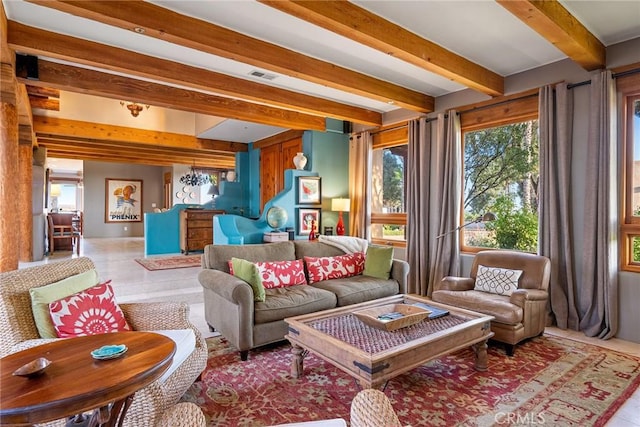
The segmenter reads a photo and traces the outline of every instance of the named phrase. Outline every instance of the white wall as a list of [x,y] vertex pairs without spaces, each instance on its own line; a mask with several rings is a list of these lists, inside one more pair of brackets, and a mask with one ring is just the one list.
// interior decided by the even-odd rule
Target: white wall
[[97,237],[144,237],[144,229],[143,222],[121,223],[105,223],[105,178],[120,179],[129,179],[142,180],[142,212],[153,212],[152,203],[162,207],[163,193],[163,167],[89,161],[84,161],[84,213],[83,236],[88,238]]

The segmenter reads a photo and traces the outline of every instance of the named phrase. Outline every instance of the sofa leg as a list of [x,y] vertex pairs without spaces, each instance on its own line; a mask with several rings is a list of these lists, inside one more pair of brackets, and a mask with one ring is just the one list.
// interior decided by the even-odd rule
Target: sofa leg
[[209,324],[207,324],[210,332],[215,332],[215,328]]
[[513,357],[514,356],[515,346],[514,344],[505,344],[506,353],[509,357]]
[[249,351],[247,350],[242,350],[244,351],[240,351],[240,356],[242,361],[246,361],[248,359],[248,355]]

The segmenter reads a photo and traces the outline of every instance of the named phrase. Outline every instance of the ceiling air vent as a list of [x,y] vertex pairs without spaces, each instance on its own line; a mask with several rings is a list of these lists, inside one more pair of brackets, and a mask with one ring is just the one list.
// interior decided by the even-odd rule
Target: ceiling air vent
[[257,70],[254,70],[249,73],[250,77],[251,76],[263,79],[270,80],[274,80],[277,76],[277,75],[265,73]]

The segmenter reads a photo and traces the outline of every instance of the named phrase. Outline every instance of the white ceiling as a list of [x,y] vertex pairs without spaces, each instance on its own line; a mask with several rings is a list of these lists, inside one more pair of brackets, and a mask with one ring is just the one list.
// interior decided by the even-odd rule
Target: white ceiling
[[[356,4],[500,75],[507,76],[564,59],[567,56],[493,0],[476,0],[368,1],[356,0]],[[257,2],[248,0],[186,1],[152,1],[157,5],[231,29],[380,79],[436,97],[464,89],[462,85]],[[31,26],[227,74],[384,113],[394,110],[396,106],[303,80],[173,44],[133,32],[64,13],[20,0],[2,0],[9,19]],[[640,37],[640,0],[616,1],[584,1],[560,0],[561,4],[571,13],[606,46]],[[249,142],[278,133],[283,129],[235,120],[227,120],[197,136],[239,142]],[[256,70],[276,75],[272,81],[250,77],[249,72]]]

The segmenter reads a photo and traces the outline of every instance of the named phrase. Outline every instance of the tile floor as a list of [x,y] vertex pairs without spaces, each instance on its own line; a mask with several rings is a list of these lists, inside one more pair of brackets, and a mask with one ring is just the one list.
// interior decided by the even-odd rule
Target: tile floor
[[[207,336],[212,336],[205,321],[202,294],[202,289],[197,280],[198,267],[156,271],[148,271],[133,260],[144,257],[144,238],[85,238],[81,244],[81,256],[88,256],[93,260],[102,279],[111,279],[118,302],[163,301],[187,301],[190,305],[190,316],[193,323]],[[547,328],[546,334],[561,336],[631,354],[640,357],[640,344],[614,339],[605,341],[586,337],[580,332],[562,330],[555,328]],[[640,387],[617,412],[607,425],[609,427],[640,427]],[[53,256],[37,262],[20,264],[20,268],[51,262],[77,256],[69,252],[56,252]]]

